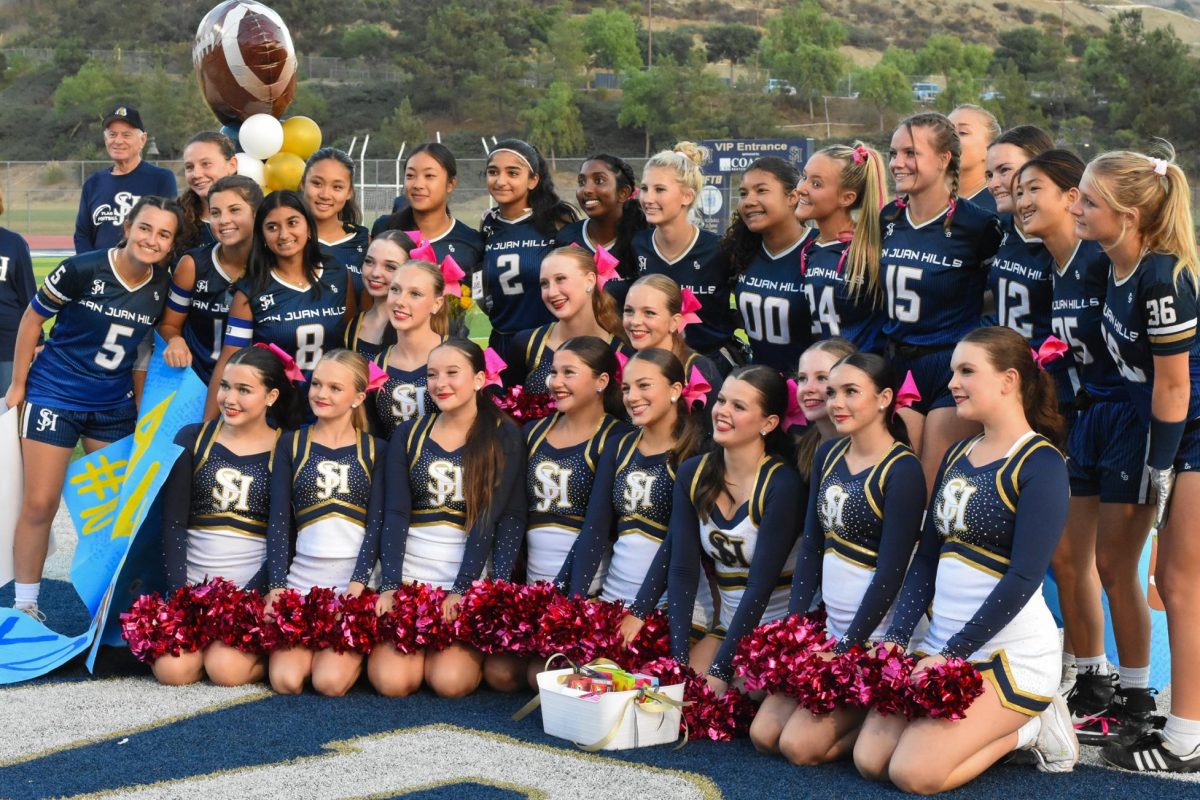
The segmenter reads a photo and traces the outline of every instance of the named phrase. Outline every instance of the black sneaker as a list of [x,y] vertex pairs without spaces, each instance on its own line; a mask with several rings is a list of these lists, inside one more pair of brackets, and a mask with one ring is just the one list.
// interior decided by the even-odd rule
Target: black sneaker
[[1101,752],[1102,759],[1111,766],[1126,770],[1144,772],[1162,772],[1185,773],[1200,772],[1200,747],[1183,757],[1178,756],[1166,748],[1160,732],[1151,731],[1130,744],[1113,742],[1105,746]]
[[1119,741],[1126,744],[1134,743],[1152,730],[1164,728],[1166,720],[1165,716],[1156,714],[1157,706],[1155,698],[1158,690],[1149,688],[1123,689],[1116,690],[1109,713],[1120,721]]
[[1115,717],[1111,709],[1115,692],[1116,675],[1100,675],[1090,672],[1078,674],[1075,685],[1066,697],[1079,742],[1085,745],[1101,745],[1114,740],[1120,731],[1121,721]]

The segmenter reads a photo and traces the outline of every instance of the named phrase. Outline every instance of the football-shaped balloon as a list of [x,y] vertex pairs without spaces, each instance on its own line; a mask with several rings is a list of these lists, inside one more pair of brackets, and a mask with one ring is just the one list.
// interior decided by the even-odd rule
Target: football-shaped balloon
[[279,151],[284,141],[284,132],[279,120],[267,114],[256,114],[246,119],[239,130],[239,141],[243,150],[252,156],[259,159],[268,159]]
[[264,170],[266,187],[269,192],[284,189],[295,190],[299,189],[305,165],[305,161],[295,154],[286,152],[279,152],[267,159]]
[[203,95],[219,120],[226,125],[236,125],[251,115],[264,112],[278,118],[292,101],[296,89],[297,63],[294,46],[288,29],[279,14],[264,4],[250,0],[226,0],[206,13],[197,30],[193,51],[193,62]]
[[322,135],[318,125],[310,118],[302,116],[296,116],[283,121],[283,143],[281,149],[286,152],[291,152],[303,159],[307,159],[321,147]]

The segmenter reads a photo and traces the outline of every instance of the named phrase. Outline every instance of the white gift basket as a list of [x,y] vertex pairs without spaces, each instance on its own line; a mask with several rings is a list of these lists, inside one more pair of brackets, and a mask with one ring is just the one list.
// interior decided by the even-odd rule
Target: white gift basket
[[660,687],[648,693],[640,690],[611,692],[583,699],[585,692],[567,687],[564,680],[575,670],[564,669],[541,672],[538,676],[539,695],[545,734],[573,741],[587,751],[628,749],[675,742],[679,737],[684,689],[684,684]]

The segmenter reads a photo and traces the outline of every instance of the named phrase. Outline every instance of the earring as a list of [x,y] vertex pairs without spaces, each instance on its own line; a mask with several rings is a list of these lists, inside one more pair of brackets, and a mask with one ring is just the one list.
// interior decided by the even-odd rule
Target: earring
[[592,292],[592,287],[587,287],[586,286],[585,291],[587,294],[591,294]]
[[678,397],[674,396],[673,395],[670,399],[672,403],[674,403],[678,401]]
[[358,408],[358,404],[352,404],[352,409],[356,409]]
[[760,433],[761,436],[764,437],[766,436],[768,432],[765,430],[761,430]]
[[603,392],[603,388],[597,388],[596,391],[597,393],[601,393]]

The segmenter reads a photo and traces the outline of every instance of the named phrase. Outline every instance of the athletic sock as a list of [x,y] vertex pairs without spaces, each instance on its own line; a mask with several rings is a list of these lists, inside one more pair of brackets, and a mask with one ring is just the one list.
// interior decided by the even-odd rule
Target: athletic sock
[[1068,651],[1064,650],[1062,656],[1062,664],[1064,668],[1077,667],[1077,660],[1075,655]]
[[1185,757],[1195,752],[1200,745],[1200,720],[1183,719],[1174,715],[1168,715],[1162,735],[1166,749],[1175,755],[1181,757]]
[[1079,674],[1109,675],[1109,666],[1105,655],[1091,657],[1077,657],[1076,660]]
[[1028,749],[1036,743],[1038,735],[1041,729],[1041,720],[1039,715],[1031,718],[1017,730],[1017,741],[1016,750],[1023,750]]
[[36,605],[38,601],[40,589],[40,582],[30,583],[24,583],[16,582],[14,585],[15,592],[14,603],[14,607],[24,607]]
[[1149,665],[1142,667],[1127,667],[1123,665],[1118,665],[1118,671],[1120,688],[1125,689],[1145,689],[1149,687],[1149,677],[1150,669]]

